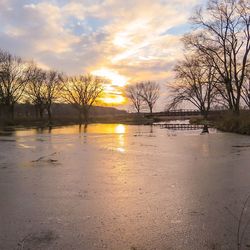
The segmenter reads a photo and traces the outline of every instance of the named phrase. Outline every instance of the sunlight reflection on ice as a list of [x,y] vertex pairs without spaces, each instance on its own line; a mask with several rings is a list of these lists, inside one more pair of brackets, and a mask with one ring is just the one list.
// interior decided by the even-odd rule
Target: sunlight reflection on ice
[[116,126],[115,129],[115,133],[119,133],[122,134],[126,132],[125,126],[122,124],[120,124]]

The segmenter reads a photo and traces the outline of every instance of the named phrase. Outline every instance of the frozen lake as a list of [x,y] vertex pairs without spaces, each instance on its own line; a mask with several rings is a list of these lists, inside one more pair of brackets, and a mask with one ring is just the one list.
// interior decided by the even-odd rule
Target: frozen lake
[[[209,134],[200,135],[200,131],[170,131],[156,127],[107,124],[99,125],[89,125],[87,130],[75,126],[56,128],[50,131],[32,129],[0,132],[0,249],[68,249],[117,249],[121,250],[168,249],[188,250],[217,249],[237,249],[237,231],[239,218],[243,204],[250,192],[250,137],[213,131]],[[242,241],[241,249],[250,249],[250,228],[247,226]],[[240,237],[250,217],[249,208],[242,217]]]

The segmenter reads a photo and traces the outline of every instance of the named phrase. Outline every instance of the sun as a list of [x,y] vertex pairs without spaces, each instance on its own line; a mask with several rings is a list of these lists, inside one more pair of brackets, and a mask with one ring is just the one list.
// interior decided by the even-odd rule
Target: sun
[[125,103],[126,99],[123,95],[123,89],[127,84],[129,79],[125,76],[121,75],[116,71],[111,69],[105,68],[100,68],[102,69],[98,69],[91,72],[93,75],[98,76],[104,77],[109,80],[110,80],[110,83],[106,83],[103,87],[104,87],[104,91],[102,97],[101,95],[100,100],[103,104],[112,105],[120,105]]
[[118,104],[116,105],[123,104],[124,104],[126,100],[125,97],[117,95],[118,96],[109,96],[105,94],[106,95],[100,98],[103,103],[112,105],[113,104]]

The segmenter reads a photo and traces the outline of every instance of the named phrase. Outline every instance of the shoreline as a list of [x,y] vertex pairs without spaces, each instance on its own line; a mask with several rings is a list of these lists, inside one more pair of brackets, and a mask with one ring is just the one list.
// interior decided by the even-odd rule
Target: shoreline
[[237,115],[230,113],[230,112],[220,116],[210,117],[206,119],[202,118],[196,119],[190,119],[190,123],[197,124],[209,124],[213,127],[223,132],[233,133],[237,134],[246,135],[250,135],[250,116],[249,112],[242,112],[242,113],[238,115]]
[[[189,119],[191,124],[197,124],[202,125],[207,124],[223,132],[235,133],[245,135],[250,135],[250,117],[249,113],[243,113],[238,116],[236,116],[230,113],[228,113],[221,116],[212,116],[205,119],[200,117],[198,118],[193,118]],[[64,118],[53,118],[51,125],[47,120],[33,119],[15,119],[14,121],[4,122],[0,123],[0,130],[31,129],[29,128],[43,129],[57,127],[79,125],[78,119]],[[87,125],[96,124],[113,124],[136,125],[152,125],[156,122],[162,121],[166,122],[172,120],[177,120],[175,119],[164,119],[160,120],[159,118],[154,116],[150,117],[145,117],[142,115],[139,116],[134,114],[124,116],[104,117],[91,117]],[[86,124],[82,123],[81,125],[83,126]]]
[[[39,128],[43,129],[56,127],[67,126],[82,125],[83,127],[86,123],[79,124],[79,122],[75,119],[53,119],[51,125],[48,121],[44,120],[15,120],[11,122],[2,123],[2,125],[0,122],[0,130],[16,129],[20,129],[25,128],[23,129],[35,128]],[[90,119],[90,120],[87,124],[87,125],[96,124],[115,124],[136,125],[152,125],[155,121],[154,119],[144,118],[137,118],[139,119],[128,117],[121,117],[123,118],[116,117],[112,118],[114,119],[100,117],[97,119]]]

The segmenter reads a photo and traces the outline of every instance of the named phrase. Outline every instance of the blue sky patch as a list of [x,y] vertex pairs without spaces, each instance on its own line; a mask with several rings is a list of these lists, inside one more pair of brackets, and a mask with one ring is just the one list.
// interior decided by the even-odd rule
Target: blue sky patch
[[182,35],[188,32],[191,28],[191,24],[187,23],[188,24],[183,24],[176,26],[173,27],[169,29],[163,33],[161,34],[164,35],[168,35],[166,34],[173,35]]

